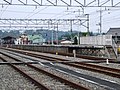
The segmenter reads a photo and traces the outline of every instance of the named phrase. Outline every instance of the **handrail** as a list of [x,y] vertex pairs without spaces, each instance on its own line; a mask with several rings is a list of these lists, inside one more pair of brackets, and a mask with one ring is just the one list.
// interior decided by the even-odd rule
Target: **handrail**
[[104,47],[106,55],[107,53],[108,58],[110,58],[110,55],[107,48],[106,47],[105,45]]
[[117,49],[117,43],[116,45],[115,40],[112,39],[112,47],[115,53],[117,59],[118,56]]

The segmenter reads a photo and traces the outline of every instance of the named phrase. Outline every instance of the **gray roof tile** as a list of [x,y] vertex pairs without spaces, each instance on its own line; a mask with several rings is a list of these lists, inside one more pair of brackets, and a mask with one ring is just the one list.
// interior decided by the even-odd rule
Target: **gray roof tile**
[[110,34],[114,36],[117,36],[115,35],[120,36],[120,28],[110,28],[108,32],[107,31],[107,35],[111,35]]

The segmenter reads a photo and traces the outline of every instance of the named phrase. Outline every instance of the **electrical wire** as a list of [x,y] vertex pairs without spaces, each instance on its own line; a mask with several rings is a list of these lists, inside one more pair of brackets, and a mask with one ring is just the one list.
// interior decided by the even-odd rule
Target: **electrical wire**
[[33,13],[31,12],[19,11],[10,10],[6,10],[6,12],[10,12],[17,13]]
[[[28,15],[24,18],[29,18],[35,15],[48,8],[50,6],[47,6],[45,7],[37,12],[36,12],[31,15]],[[47,4],[46,2],[45,5]],[[34,12],[34,11],[33,10],[33,12]]]
[[9,5],[8,4],[2,12],[1,11],[0,18],[1,18],[3,14],[4,14],[7,9]]
[[[16,13],[29,13],[30,14],[34,12],[30,12],[20,11],[8,10],[6,10],[6,12],[10,12],[13,13],[11,12]],[[53,15],[57,13],[38,13],[41,14],[49,14]]]

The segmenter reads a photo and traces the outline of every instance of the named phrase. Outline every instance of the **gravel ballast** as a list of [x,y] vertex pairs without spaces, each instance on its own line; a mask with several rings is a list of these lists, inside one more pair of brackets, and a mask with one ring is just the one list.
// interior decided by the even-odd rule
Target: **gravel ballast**
[[[34,64],[34,65],[43,69],[52,73],[56,75],[58,75],[62,77],[71,81],[75,81],[74,82],[87,87],[91,90],[105,90],[105,87],[100,85],[97,85],[93,83],[86,81],[80,78],[75,77],[71,75],[69,75],[61,71],[56,70],[53,68],[48,67],[40,64]],[[98,73],[85,70],[81,69],[79,69],[72,67],[64,65],[59,63],[55,63],[55,65],[56,65],[70,69],[75,71],[78,72],[88,75],[99,78],[105,80],[109,80],[107,81],[113,82],[119,84],[120,84],[120,79],[118,78],[113,77],[106,75]],[[107,63],[97,63],[97,65],[105,66],[113,68],[119,68],[120,66],[119,64],[115,64],[111,63],[108,65],[105,64]],[[71,57],[63,56],[63,59],[64,58],[68,59],[72,61],[81,61],[81,59]],[[42,62],[46,62],[48,61],[40,59],[34,58],[31,59],[40,60]],[[20,58],[23,60],[27,62],[27,60],[32,61],[28,59]],[[54,58],[55,56],[59,58],[59,55],[53,55]],[[52,55],[53,54],[49,55],[52,56]],[[62,58],[62,56],[60,56],[61,58]],[[83,61],[85,61],[84,58]],[[46,55],[48,54],[43,54]],[[30,56],[25,56],[28,57]]]
[[30,82],[25,78],[17,72],[12,68],[10,66],[6,65],[0,65],[0,90],[40,90],[35,86],[33,86],[35,85]]

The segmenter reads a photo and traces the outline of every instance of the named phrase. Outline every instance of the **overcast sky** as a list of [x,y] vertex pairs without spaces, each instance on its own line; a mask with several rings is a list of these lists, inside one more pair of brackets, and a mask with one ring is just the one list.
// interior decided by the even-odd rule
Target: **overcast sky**
[[[55,19],[72,18],[77,18],[77,17],[79,14],[78,10],[82,11],[82,9],[77,7],[64,7],[48,6],[41,6],[37,7],[33,6],[20,6],[4,5],[0,5],[0,18],[6,18],[10,19],[8,18],[25,19],[52,19],[50,18]],[[114,8],[110,8],[106,7],[107,8],[101,8],[102,11],[103,9],[102,16],[102,32],[106,32],[110,29],[108,28],[115,27],[120,27],[120,7],[115,8],[114,6]],[[99,28],[98,24],[100,21],[100,14],[99,12],[100,8],[94,7],[93,8],[87,7],[89,8],[84,8],[84,13],[86,14],[90,14],[90,31],[95,32],[97,32]],[[79,27],[72,29],[74,30],[78,30],[79,28],[79,31],[84,31],[82,32],[86,31],[86,29],[82,29],[82,27],[78,26]],[[69,30],[69,27],[60,27],[62,28],[61,30],[67,29],[68,28]],[[19,3],[21,3],[16,0],[13,0],[14,2]],[[120,0],[114,0],[114,3],[118,2]],[[4,3],[4,1],[2,0],[0,0],[0,3]],[[49,3],[45,0],[42,1],[46,1],[43,3]],[[28,0],[30,1],[31,4],[32,2],[32,0]],[[41,0],[37,0],[35,1],[39,1]],[[102,0],[100,1],[104,1],[106,0]],[[67,0],[63,0],[66,1],[67,3]],[[82,12],[79,13],[82,14]],[[24,1],[26,0],[21,0]],[[11,0],[7,0],[9,1]],[[92,1],[94,0],[90,0]]]

